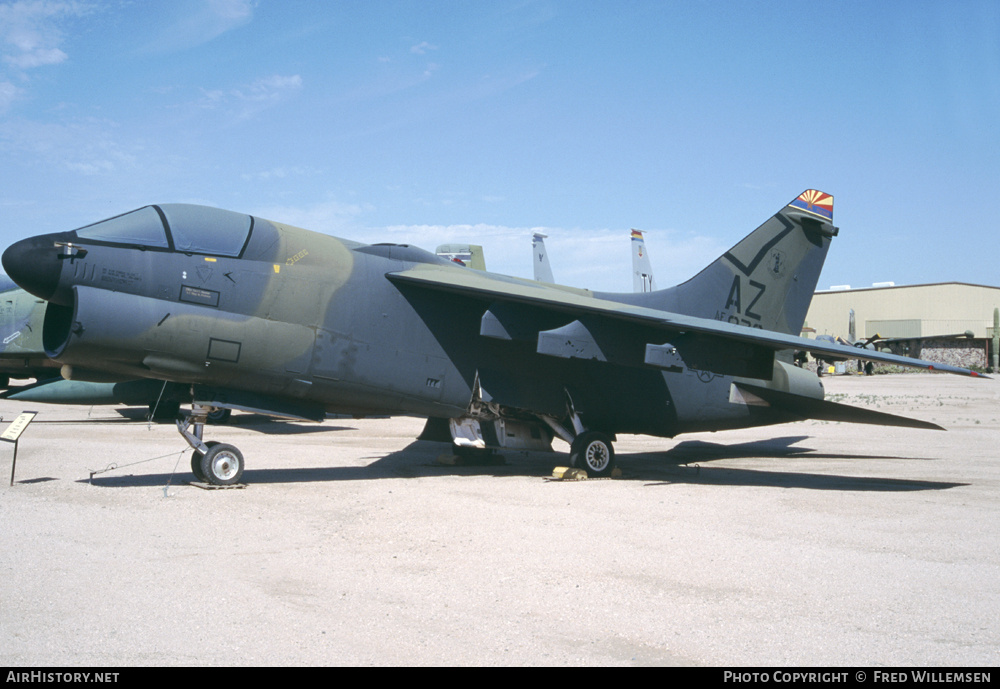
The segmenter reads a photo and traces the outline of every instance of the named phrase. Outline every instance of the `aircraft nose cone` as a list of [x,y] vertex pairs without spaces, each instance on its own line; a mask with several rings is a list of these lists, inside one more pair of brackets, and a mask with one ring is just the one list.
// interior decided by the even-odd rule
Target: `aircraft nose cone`
[[63,262],[58,259],[58,252],[55,246],[58,235],[43,235],[18,241],[4,251],[1,259],[3,267],[8,276],[19,286],[29,292],[43,299],[50,300],[57,290]]

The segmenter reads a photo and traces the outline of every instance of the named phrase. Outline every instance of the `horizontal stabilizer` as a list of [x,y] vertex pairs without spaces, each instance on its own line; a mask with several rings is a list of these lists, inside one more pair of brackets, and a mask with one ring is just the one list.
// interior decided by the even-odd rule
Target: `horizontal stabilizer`
[[741,391],[766,402],[773,408],[803,419],[813,419],[831,421],[935,430],[946,430],[939,425],[919,420],[804,396],[739,382],[736,386]]

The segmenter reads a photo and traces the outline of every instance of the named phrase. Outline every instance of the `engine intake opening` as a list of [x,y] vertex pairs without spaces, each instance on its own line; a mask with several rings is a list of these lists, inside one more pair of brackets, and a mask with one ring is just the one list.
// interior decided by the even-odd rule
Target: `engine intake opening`
[[46,306],[43,324],[42,342],[45,354],[52,358],[56,358],[62,353],[68,342],[73,321],[74,307],[60,305],[50,302]]

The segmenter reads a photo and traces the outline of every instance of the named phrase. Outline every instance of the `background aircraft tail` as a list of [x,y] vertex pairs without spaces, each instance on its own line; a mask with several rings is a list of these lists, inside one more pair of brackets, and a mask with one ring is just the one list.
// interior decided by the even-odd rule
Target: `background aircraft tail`
[[631,234],[632,258],[633,292],[651,292],[656,290],[650,261],[642,232],[638,230],[632,229]]
[[549,262],[544,242],[546,235],[538,233],[534,233],[532,239],[533,260],[534,272],[534,280],[549,283],[554,283],[553,274]]
[[831,241],[839,230],[832,225],[833,196],[814,190],[804,192],[693,278],[675,287],[645,294],[596,295],[620,301],[704,318],[708,318],[795,335],[799,335]]

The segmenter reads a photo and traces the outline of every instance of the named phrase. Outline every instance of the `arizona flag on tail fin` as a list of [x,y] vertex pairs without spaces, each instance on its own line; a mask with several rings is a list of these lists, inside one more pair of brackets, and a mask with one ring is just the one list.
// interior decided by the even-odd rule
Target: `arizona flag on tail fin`
[[832,220],[833,214],[833,196],[816,190],[807,190],[788,205],[798,209],[803,210],[828,220]]
[[832,225],[833,199],[831,195],[810,188],[782,206],[778,212],[690,280],[635,303],[667,311],[798,336],[810,304],[831,240],[839,231]]

